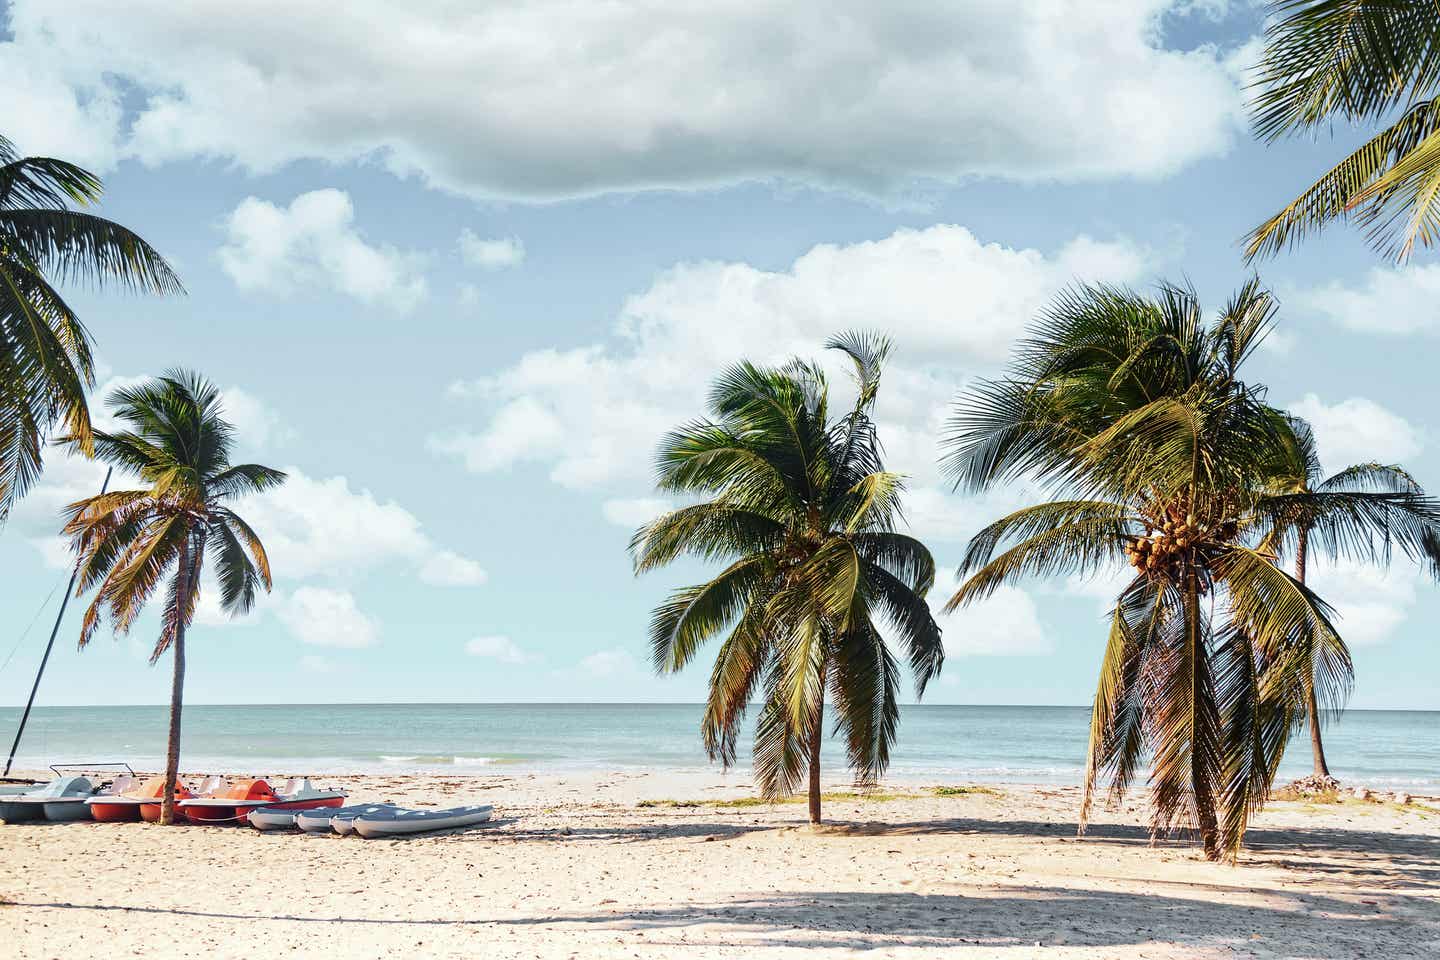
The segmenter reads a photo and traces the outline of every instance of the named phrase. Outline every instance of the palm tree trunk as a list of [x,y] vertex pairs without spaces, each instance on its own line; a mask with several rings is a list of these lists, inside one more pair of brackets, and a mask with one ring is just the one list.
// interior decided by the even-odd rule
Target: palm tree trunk
[[820,700],[816,708],[816,715],[810,734],[809,750],[808,799],[809,819],[811,824],[821,824],[821,750],[823,734],[824,708],[824,688],[825,672],[822,666],[820,682]]
[[[1331,777],[1324,753],[1317,700],[1314,693],[1313,673],[1306,684],[1306,703],[1307,717],[1313,754],[1314,776],[1327,779]],[[1296,559],[1296,578],[1303,586],[1306,576],[1308,537],[1308,531],[1302,526],[1298,532]]]
[[187,535],[181,547],[177,565],[176,601],[178,609],[176,632],[172,644],[173,668],[165,778],[160,823],[166,825],[174,824],[175,804],[175,786],[178,779],[184,678],[185,674],[185,619],[182,612],[187,609],[192,570],[190,537]]
[[1222,855],[1215,798],[1206,772],[1200,765],[1195,743],[1198,724],[1200,720],[1200,704],[1203,693],[1203,676],[1205,651],[1202,647],[1202,632],[1200,626],[1199,593],[1198,577],[1192,567],[1186,577],[1184,602],[1188,649],[1191,673],[1191,745],[1192,787],[1205,857],[1213,861],[1221,860]]

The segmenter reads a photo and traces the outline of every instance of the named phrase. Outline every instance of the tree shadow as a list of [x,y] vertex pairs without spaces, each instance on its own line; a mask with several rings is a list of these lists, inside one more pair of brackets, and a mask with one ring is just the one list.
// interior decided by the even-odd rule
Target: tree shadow
[[596,924],[623,930],[671,929],[705,924],[741,928],[749,935],[740,940],[705,940],[709,943],[797,947],[955,946],[965,944],[1131,947],[1159,941],[1211,949],[1248,945],[1254,932],[1269,954],[1309,956],[1323,943],[1326,956],[1358,956],[1390,937],[1420,947],[1425,942],[1440,946],[1440,909],[1432,902],[1400,897],[1383,904],[1333,897],[1291,896],[1286,907],[1236,904],[1149,893],[1129,893],[1069,887],[989,887],[980,895],[857,892],[789,894],[737,900],[715,905],[563,914],[495,921],[500,924]]
[[[649,908],[626,907],[514,917],[323,917],[99,904],[12,902],[7,909],[25,908],[160,914],[216,920],[427,927],[468,926],[592,927],[612,931],[684,933],[675,946],[874,947],[880,946],[955,947],[966,945],[1012,946],[1131,947],[1161,942],[1208,950],[1263,948],[1266,955],[1311,956],[1322,947],[1324,956],[1401,955],[1382,947],[1402,944],[1420,956],[1440,942],[1440,908],[1432,901],[1398,896],[1375,902],[1328,896],[1287,895],[1284,904],[1244,905],[1149,893],[1128,893],[1061,887],[999,886],[975,894],[870,891],[773,894],[712,903]],[[645,943],[653,948],[663,942],[647,935]]]

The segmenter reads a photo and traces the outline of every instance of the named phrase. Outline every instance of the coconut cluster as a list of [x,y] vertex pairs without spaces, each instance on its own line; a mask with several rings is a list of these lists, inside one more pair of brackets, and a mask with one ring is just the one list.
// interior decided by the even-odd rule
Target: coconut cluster
[[1136,569],[1153,577],[1170,577],[1178,575],[1181,564],[1195,548],[1204,543],[1234,540],[1238,526],[1232,521],[1212,522],[1196,515],[1188,502],[1178,501],[1143,511],[1145,534],[1128,540],[1125,549],[1127,559]]

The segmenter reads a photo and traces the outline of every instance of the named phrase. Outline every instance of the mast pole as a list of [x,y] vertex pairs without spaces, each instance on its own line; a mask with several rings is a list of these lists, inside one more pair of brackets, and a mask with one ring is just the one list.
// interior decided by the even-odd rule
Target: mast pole
[[[24,710],[1,777],[8,777],[37,694],[39,685],[53,648],[67,605],[78,575],[79,563],[78,559],[73,569],[45,650]],[[113,467],[107,469],[101,491],[102,496],[107,491]]]

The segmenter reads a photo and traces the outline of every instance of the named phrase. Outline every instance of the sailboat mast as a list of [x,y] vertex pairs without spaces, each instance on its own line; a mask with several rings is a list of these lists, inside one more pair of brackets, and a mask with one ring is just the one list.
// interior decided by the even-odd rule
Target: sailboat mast
[[[78,560],[73,568],[51,633],[24,710],[1,777],[8,777],[35,699],[64,615],[78,575],[79,564]],[[113,468],[107,469],[100,493],[103,494],[107,491]]]

